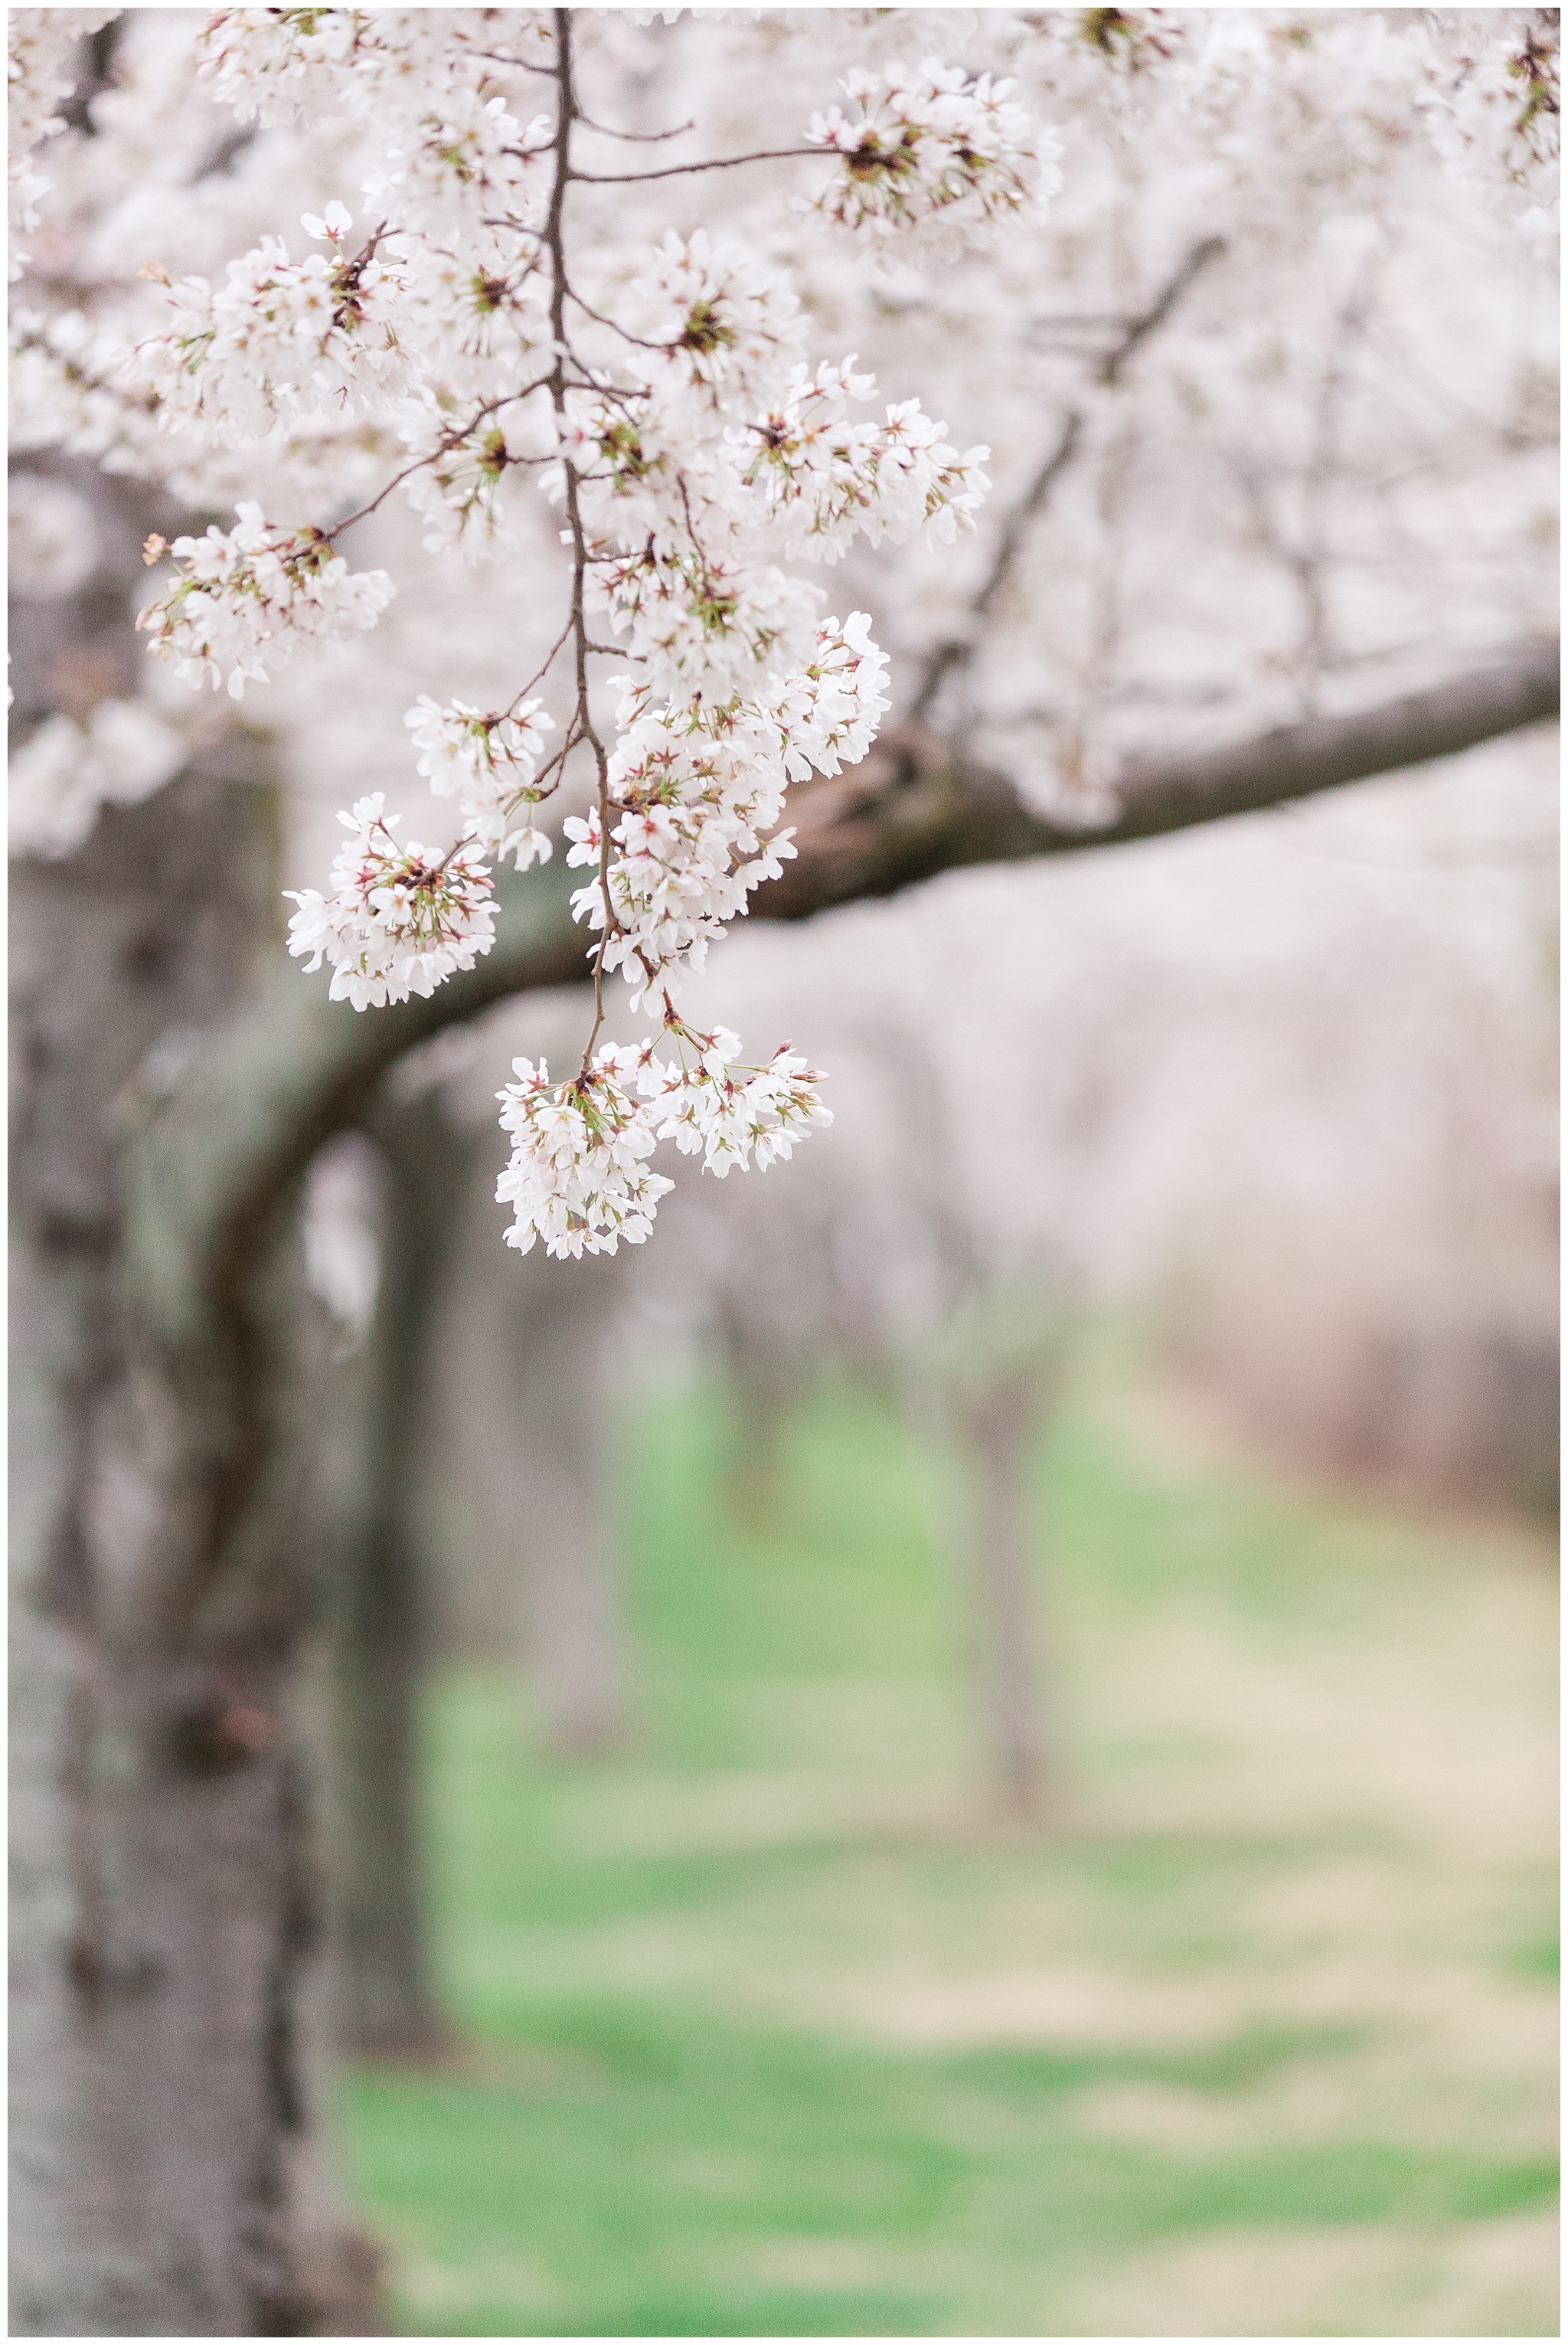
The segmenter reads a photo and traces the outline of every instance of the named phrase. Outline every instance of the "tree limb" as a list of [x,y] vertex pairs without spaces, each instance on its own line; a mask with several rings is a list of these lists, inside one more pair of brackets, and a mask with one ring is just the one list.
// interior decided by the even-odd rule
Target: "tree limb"
[[940,741],[917,729],[884,736],[862,765],[845,776],[798,787],[792,799],[799,858],[754,901],[753,917],[797,920],[842,902],[892,894],[949,868],[1117,846],[1291,802],[1329,789],[1436,760],[1559,714],[1559,650],[1555,641],[1531,640],[1496,664],[1351,715],[1313,717],[1236,744],[1130,762],[1116,785],[1117,813],[1106,822],[1087,826],[1029,809],[1004,777],[966,759],[959,744]]
[[[363,1015],[330,1000],[288,963],[279,966],[252,1002],[216,1033],[196,1039],[186,1071],[155,1097],[146,1085],[126,1105],[130,1149],[127,1235],[139,1301],[163,1342],[200,1342],[203,1329],[240,1294],[271,1203],[325,1140],[354,1118],[391,1064],[416,1045],[521,991],[589,980],[588,939],[569,917],[572,877],[558,860],[499,886],[498,945],[474,969],[451,978],[431,998]],[[1531,639],[1497,663],[1353,715],[1316,717],[1229,746],[1134,761],[1121,777],[1115,817],[1092,827],[1030,810],[1005,777],[917,727],[887,736],[854,772],[796,788],[797,859],[754,898],[752,918],[794,921],[856,899],[886,897],[950,868],[1101,848],[1265,808],[1440,758],[1559,713],[1558,645]]]

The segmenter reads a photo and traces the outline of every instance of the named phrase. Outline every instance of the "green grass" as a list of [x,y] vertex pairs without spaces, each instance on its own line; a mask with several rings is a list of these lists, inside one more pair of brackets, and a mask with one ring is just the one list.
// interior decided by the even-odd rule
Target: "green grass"
[[584,1767],[539,1758],[508,1680],[469,1672],[437,1688],[428,1725],[444,1991],[471,2049],[450,2072],[360,2071],[343,2113],[361,2197],[387,2243],[405,2335],[1553,2334],[1550,1597],[1542,1554],[1522,1535],[1442,1526],[1204,1461],[1102,1379],[1091,1383],[1042,1458],[1043,1579],[1060,1779],[1049,1830],[1005,1829],[990,1815],[961,1666],[957,1594],[929,1557],[923,1462],[885,1410],[853,1393],[825,1392],[794,1426],[784,1520],[738,1528],[723,1505],[723,1414],[698,1396],[643,1419],[626,1481],[640,1730],[626,1756]]

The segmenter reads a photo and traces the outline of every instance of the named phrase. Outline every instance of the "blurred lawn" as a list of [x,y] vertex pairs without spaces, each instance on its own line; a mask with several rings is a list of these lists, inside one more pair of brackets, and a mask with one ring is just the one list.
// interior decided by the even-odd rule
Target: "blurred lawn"
[[1058,1427],[1042,1464],[1043,1579],[1065,1780],[1052,1832],[1027,1835],[988,1825],[956,1652],[956,1599],[929,1561],[918,1461],[886,1412],[843,1390],[824,1395],[796,1424],[787,1519],[768,1532],[738,1530],[722,1505],[723,1414],[695,1399],[644,1420],[630,1487],[642,1728],[632,1757],[583,1768],[534,1757],[509,1681],[468,1675],[441,1685],[429,1720],[445,1992],[472,2050],[452,2072],[360,2071],[343,2112],[362,2198],[389,2246],[401,2333],[448,2335],[1557,2334],[1553,2209],[1555,1944],[1553,1590],[1541,1541],[1285,1487],[1231,1463],[1102,1376]]

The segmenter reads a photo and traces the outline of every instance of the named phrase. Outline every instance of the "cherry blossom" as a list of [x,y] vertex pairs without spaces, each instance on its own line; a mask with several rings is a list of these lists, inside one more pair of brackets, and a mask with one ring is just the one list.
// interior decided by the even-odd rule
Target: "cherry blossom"
[[238,528],[226,533],[214,523],[201,538],[148,539],[148,564],[169,553],[184,574],[139,614],[136,624],[149,635],[149,650],[172,663],[176,675],[193,685],[227,683],[230,696],[240,698],[247,680],[268,681],[262,656],[286,656],[302,637],[332,638],[373,625],[396,590],[384,572],[352,573],[324,535],[312,528],[290,533],[271,529],[256,504],[238,505]]
[[645,1168],[657,1142],[650,1116],[633,1091],[638,1052],[607,1043],[573,1081],[551,1085],[545,1061],[513,1061],[516,1081],[501,1091],[502,1129],[513,1136],[512,1159],[497,1182],[497,1201],[514,1205],[515,1219],[505,1241],[526,1254],[540,1237],[556,1257],[615,1252],[620,1240],[639,1244],[649,1235],[658,1200],[673,1183]]
[[474,842],[489,854],[514,854],[514,868],[520,871],[551,858],[553,841],[535,827],[534,811],[543,793],[531,787],[555,724],[538,698],[524,699],[506,712],[485,714],[457,699],[444,707],[422,694],[404,718],[421,754],[417,765],[437,796],[457,797]]
[[987,226],[1028,200],[1042,204],[1061,186],[1055,134],[1039,131],[1013,96],[1015,85],[928,58],[918,66],[893,66],[877,73],[857,68],[845,76],[843,86],[856,112],[847,117],[838,106],[812,117],[807,137],[843,157],[844,172],[817,197],[818,208],[844,225],[887,232],[940,215],[945,224],[968,230]]
[[386,817],[381,793],[357,801],[351,814],[339,817],[352,833],[333,867],[334,894],[325,898],[316,890],[286,891],[300,909],[289,920],[289,951],[315,971],[325,958],[333,967],[330,998],[349,1000],[357,1010],[430,995],[449,974],[469,968],[494,944],[494,913],[488,869],[458,848],[440,858],[414,841],[400,846],[392,836],[397,817]]
[[834,1120],[816,1091],[823,1076],[784,1043],[763,1068],[740,1065],[740,1038],[723,1027],[703,1034],[677,1022],[672,1029],[676,1056],[663,1063],[644,1046],[638,1086],[650,1100],[660,1138],[672,1137],[682,1152],[703,1154],[704,1167],[722,1179],[733,1169],[747,1170],[754,1150],[758,1170],[789,1157],[795,1144]]
[[[757,27],[719,11],[672,36],[616,12],[241,8],[133,15],[85,136],[60,136],[70,45],[103,11],[12,13],[13,154],[26,213],[61,227],[84,290],[45,270],[14,321],[15,445],[86,455],[238,523],[148,549],[176,567],[138,623],[178,679],[241,694],[309,640],[376,675],[368,646],[404,560],[424,591],[390,660],[418,772],[461,824],[450,855],[399,847],[381,798],[359,797],[327,892],[297,894],[291,949],[359,1007],[428,990],[490,943],[489,861],[544,862],[563,835],[595,1001],[580,1070],[563,1084],[530,1071],[511,1105],[520,1227],[578,1252],[652,1221],[662,1138],[722,1170],[771,1160],[817,1126],[815,1075],[789,1051],[748,1067],[725,1027],[697,1036],[676,1012],[682,987],[794,853],[789,789],[864,758],[888,707],[889,645],[924,723],[986,712],[988,750],[1059,807],[1089,804],[1150,695],[1179,729],[1217,685],[1188,658],[1204,594],[1244,540],[1259,621],[1243,657],[1288,714],[1340,665],[1315,551],[1366,502],[1326,515],[1340,385],[1396,213],[1470,188],[1535,238],[1549,218],[1556,147],[1556,36],[1545,12],[1007,11],[941,21],[961,57],[910,58],[904,15],[832,11],[768,25],[781,73],[764,134],[736,136]],[[23,743],[24,798],[41,775],[73,810],[67,754],[103,801],[116,789],[76,712]],[[1392,413],[1361,476],[1413,502],[1425,457]],[[1295,254],[1306,203],[1320,286],[1299,317],[1260,295]],[[290,724],[341,733],[346,685],[289,675]],[[1169,515],[1184,496],[1229,533],[1225,557],[1185,565]],[[43,575],[76,576],[66,503],[33,495]],[[940,575],[910,558],[880,600],[866,547],[918,542],[945,550]],[[618,975],[653,1039],[605,1041],[605,980]],[[1159,545],[1155,588],[1123,575],[1132,518]],[[828,619],[816,573],[849,562],[849,600],[877,608]],[[1125,674],[1128,610],[1148,603],[1148,673]],[[454,612],[482,613],[482,657],[440,609],[450,581]],[[72,163],[48,192],[30,161],[43,144]],[[1006,511],[976,541],[994,460]],[[1227,270],[1223,334],[1201,305]],[[365,530],[389,568],[349,568]]]
[[89,837],[102,806],[135,804],[156,791],[186,763],[186,746],[180,735],[141,700],[98,700],[83,723],[56,711],[8,759],[8,827],[10,851],[55,858],[73,853]]

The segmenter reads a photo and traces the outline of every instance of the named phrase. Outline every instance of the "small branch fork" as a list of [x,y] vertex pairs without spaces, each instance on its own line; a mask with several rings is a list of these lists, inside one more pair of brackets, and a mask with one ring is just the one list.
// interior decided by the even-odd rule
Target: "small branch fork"
[[[992,613],[1014,573],[1032,525],[1047,507],[1057,484],[1072,465],[1081,444],[1086,417],[1080,409],[1068,410],[1057,442],[1005,522],[989,572],[970,604],[972,621],[984,623]],[[1104,390],[1119,386],[1126,365],[1144,341],[1160,328],[1201,271],[1226,251],[1225,239],[1212,236],[1195,244],[1148,307],[1123,323],[1123,330],[1095,368],[1095,381]],[[910,710],[910,721],[919,723],[928,714],[949,675],[971,664],[977,643],[974,627],[966,637],[945,640],[931,655]]]

